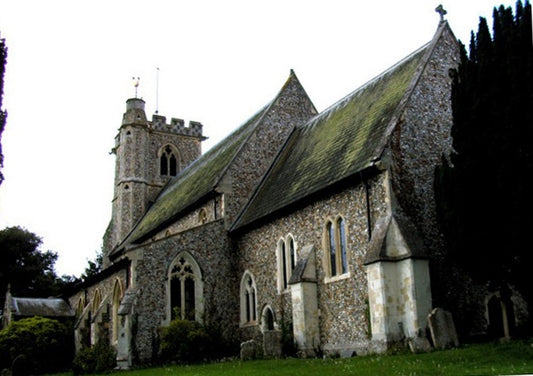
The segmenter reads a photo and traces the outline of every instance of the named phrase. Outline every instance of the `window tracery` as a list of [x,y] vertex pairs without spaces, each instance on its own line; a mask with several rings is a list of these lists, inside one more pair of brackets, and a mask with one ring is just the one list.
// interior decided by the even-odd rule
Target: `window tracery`
[[182,253],[176,259],[170,268],[169,277],[169,294],[170,300],[169,308],[170,310],[169,315],[171,319],[196,320],[200,319],[202,311],[201,301],[202,287],[202,282],[200,270],[193,258],[188,253]]
[[257,314],[256,287],[254,279],[249,271],[245,272],[241,281],[240,296],[241,294],[241,325],[245,325],[254,324],[257,322]]

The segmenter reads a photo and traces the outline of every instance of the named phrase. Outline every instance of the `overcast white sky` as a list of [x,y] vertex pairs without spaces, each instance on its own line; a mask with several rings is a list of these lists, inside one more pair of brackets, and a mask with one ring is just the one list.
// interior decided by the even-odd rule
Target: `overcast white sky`
[[[207,150],[274,97],[293,68],[320,112],[431,39],[438,25],[439,16],[434,10],[440,0],[367,1],[351,0],[280,0],[258,1],[215,0],[175,1],[94,0],[90,1],[56,0],[3,0],[0,4],[0,32],[9,47],[4,90],[4,108],[8,110],[7,125],[2,137],[5,182],[0,186],[0,227],[20,225],[42,237],[44,242],[42,249],[58,252],[57,273],[79,275],[101,247],[103,234],[110,218],[114,171],[114,156],[109,154],[124,111],[126,99],[135,95],[131,77],[140,76],[139,96],[145,98],[148,117],[156,110],[156,68],[159,67],[159,115],[203,122],[206,140],[203,150]],[[501,4],[514,6],[515,1],[467,0],[442,0],[449,22],[457,37],[468,45],[471,30],[477,30],[479,16],[486,17],[491,27],[493,7]]]

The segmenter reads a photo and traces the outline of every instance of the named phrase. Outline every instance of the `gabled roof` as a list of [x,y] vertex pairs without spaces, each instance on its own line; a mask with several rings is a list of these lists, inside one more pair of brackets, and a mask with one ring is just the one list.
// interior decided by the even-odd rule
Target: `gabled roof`
[[11,297],[11,311],[14,316],[32,317],[33,316],[56,317],[70,317],[74,316],[74,312],[65,300],[58,298],[31,298]]
[[148,211],[141,219],[127,239],[132,242],[141,241],[158,229],[167,224],[189,208],[199,202],[214,191],[228,166],[267,110],[267,105],[235,131],[185,169],[164,188]]
[[322,190],[373,165],[382,153],[389,135],[410,88],[421,70],[421,60],[431,44],[427,44],[317,116],[306,124],[296,129],[248,206],[234,224],[232,229],[239,229]]
[[[297,78],[291,69],[291,74],[275,98],[266,106],[254,115],[239,128],[185,169],[164,188],[156,199],[154,203],[140,220],[122,244],[141,242],[174,221],[181,215],[214,195],[224,176],[240,151],[253,133],[263,122],[271,111],[275,111],[278,100],[283,97],[294,88],[294,84],[301,87]],[[120,247],[113,252],[119,252]]]

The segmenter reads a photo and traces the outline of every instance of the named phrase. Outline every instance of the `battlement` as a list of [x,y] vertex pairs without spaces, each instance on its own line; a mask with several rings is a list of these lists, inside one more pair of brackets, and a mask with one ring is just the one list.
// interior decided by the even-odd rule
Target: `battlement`
[[203,125],[199,122],[195,121],[189,121],[188,126],[185,126],[185,123],[183,119],[172,118],[169,124],[166,123],[166,117],[154,114],[152,117],[152,121],[149,123],[151,128],[155,130],[160,131],[168,132],[190,136],[197,137],[203,137],[202,132]]

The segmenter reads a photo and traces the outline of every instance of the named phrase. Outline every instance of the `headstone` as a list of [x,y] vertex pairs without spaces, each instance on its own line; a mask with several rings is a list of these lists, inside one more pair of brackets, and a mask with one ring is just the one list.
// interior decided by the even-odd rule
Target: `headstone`
[[249,360],[256,359],[258,354],[258,347],[255,341],[253,340],[249,340],[242,343],[241,342],[240,349],[240,354],[241,360]]
[[264,356],[268,358],[277,358],[281,357],[282,353],[281,335],[281,331],[277,330],[268,330],[263,332],[263,342]]
[[457,347],[459,344],[458,338],[454,323],[453,318],[451,313],[440,308],[435,308],[428,316],[428,323],[434,347],[437,349],[443,349]]
[[426,337],[418,336],[417,337],[409,338],[408,343],[411,352],[416,353],[426,353],[431,351],[432,349],[431,345],[429,341]]

